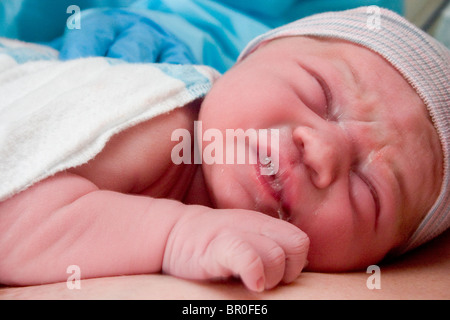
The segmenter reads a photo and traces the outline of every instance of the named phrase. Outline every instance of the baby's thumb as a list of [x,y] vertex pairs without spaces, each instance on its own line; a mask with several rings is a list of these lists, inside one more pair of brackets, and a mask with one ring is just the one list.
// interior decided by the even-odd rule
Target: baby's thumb
[[265,287],[265,278],[263,261],[258,253],[251,244],[239,237],[231,234],[227,234],[217,238],[214,241],[214,246],[217,250],[211,251],[217,253],[217,261],[221,267],[226,269],[235,276],[240,277],[245,286],[251,291],[262,292]]

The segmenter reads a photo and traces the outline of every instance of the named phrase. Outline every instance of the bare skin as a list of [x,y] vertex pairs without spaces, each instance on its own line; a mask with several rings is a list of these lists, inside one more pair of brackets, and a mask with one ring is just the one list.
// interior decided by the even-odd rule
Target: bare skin
[[245,210],[218,210],[202,205],[186,205],[176,200],[202,201],[206,200],[196,195],[198,189],[192,187],[190,182],[202,180],[194,177],[199,166],[177,166],[172,163],[170,154],[175,142],[169,143],[172,131],[179,127],[193,128],[193,120],[199,108],[193,107],[181,109],[139,125],[114,137],[97,157],[83,166],[55,175],[0,204],[0,231],[4,236],[0,240],[0,251],[3,258],[0,265],[0,282],[10,285],[29,285],[62,281],[67,278],[66,268],[70,265],[78,265],[86,278],[120,275],[162,272],[181,277],[193,279],[209,279],[239,276],[249,289],[259,291],[273,287],[281,281],[290,282],[297,278],[305,264],[308,246],[308,237],[293,225],[256,212]]
[[[403,218],[411,225],[418,219],[419,213],[407,218],[400,214],[411,208],[427,209],[438,192],[439,171],[439,143],[420,100],[402,78],[382,59],[362,48],[331,42],[328,56],[321,42],[309,43],[312,51],[303,53],[300,61],[294,54],[299,44],[291,38],[260,49],[222,78],[203,104],[199,116],[198,105],[182,108],[139,125],[115,136],[98,156],[84,165],[58,174],[35,185],[0,204],[0,255],[4,257],[0,263],[0,282],[9,285],[27,285],[63,281],[67,278],[66,267],[73,264],[79,265],[85,278],[161,272],[188,279],[212,279],[238,276],[250,290],[259,291],[272,288],[281,282],[291,283],[299,276],[308,259],[312,269],[339,270],[360,267],[369,262],[378,260],[403,240],[399,227]],[[263,192],[261,184],[254,184],[253,179],[238,181],[236,177],[246,177],[247,166],[175,166],[169,154],[176,143],[171,141],[172,130],[183,128],[193,131],[193,121],[199,118],[206,128],[281,128],[283,153],[288,156],[289,169],[283,165],[282,170],[292,172],[291,184],[298,183],[310,200],[291,201],[288,208],[292,223],[280,220],[273,213],[278,204],[265,195],[256,203],[250,191]],[[345,113],[345,125],[337,125],[318,116],[327,100],[317,80],[300,67],[297,75],[306,89],[290,85],[282,71],[301,61],[316,67],[318,75],[323,70],[333,70],[323,76],[343,85],[332,96],[342,105],[360,105],[366,107]],[[361,82],[362,87],[368,86],[368,80],[378,83],[371,95],[343,94],[349,75],[348,71],[339,72],[324,64],[338,50],[346,55],[356,52],[367,57],[359,62],[365,65],[376,63],[380,72]],[[392,117],[399,125],[400,138],[393,139],[392,121],[384,121],[392,114],[381,100],[389,97],[391,102],[401,106],[407,103],[414,107],[404,111],[401,117]],[[358,166],[371,174],[379,194],[377,199],[358,173],[350,173],[355,155],[360,159]],[[409,127],[423,129],[423,141],[434,141],[429,148],[434,157],[421,157],[416,151],[425,144],[409,131]],[[369,139],[368,132],[374,132],[381,127],[360,124],[359,116],[368,123],[383,124],[384,134]],[[390,171],[392,163],[398,169],[406,187],[400,188],[395,176]],[[341,152],[320,132],[330,134],[341,141]],[[314,219],[305,219],[319,203],[323,203]],[[428,168],[438,168],[435,172],[424,172],[416,175],[419,165]],[[273,60],[278,50],[284,50],[283,59]],[[404,161],[414,153],[417,161],[413,164]],[[236,94],[225,95],[233,84],[242,84],[232,88]],[[273,105],[264,103],[275,103],[283,110],[274,113]],[[418,185],[428,191],[418,196]],[[233,100],[244,89],[246,96]],[[411,172],[417,177],[417,181],[408,180]],[[240,185],[234,194],[229,186]],[[315,105],[314,118],[308,105]],[[239,108],[239,113],[230,112],[232,107]],[[383,93],[388,92],[405,92],[399,95]],[[260,64],[267,59],[273,63]],[[381,75],[387,79],[380,84]],[[266,95],[251,94],[263,91]],[[216,175],[224,169],[225,175]]]
[[[375,263],[406,240],[435,201],[442,181],[442,152],[438,137],[422,101],[401,75],[384,59],[370,50],[344,41],[324,40],[302,37],[290,37],[272,41],[258,49],[221,78],[207,97],[200,112],[203,129],[217,128],[223,132],[229,128],[280,129],[279,172],[266,183],[262,183],[254,166],[204,165],[205,176],[216,207],[245,208],[264,212],[277,218],[280,207],[286,218],[309,235],[311,243],[308,259],[312,270],[331,271],[359,268]],[[272,197],[275,190],[279,197]]]

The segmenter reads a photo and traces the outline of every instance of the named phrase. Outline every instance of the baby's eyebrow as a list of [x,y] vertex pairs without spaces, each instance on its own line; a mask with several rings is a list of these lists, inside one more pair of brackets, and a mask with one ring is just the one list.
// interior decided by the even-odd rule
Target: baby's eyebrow
[[392,161],[391,164],[390,169],[391,167],[391,171],[395,179],[395,181],[398,185],[399,187],[400,193],[402,196],[405,195],[406,189],[406,182],[404,176],[401,171],[401,168],[396,161]]
[[359,74],[352,64],[347,61],[346,60],[346,64],[353,78],[353,82],[358,85],[360,85],[362,83]]
[[[404,208],[400,210],[403,211],[408,197],[407,192],[408,189],[406,188],[407,184],[405,178],[405,173],[402,169],[402,159],[396,156],[392,157],[392,152],[380,150],[379,160],[385,166],[384,170],[379,172],[379,176],[384,178],[387,184],[389,190],[382,191],[378,194],[382,199],[386,192],[395,192],[399,197],[399,208]],[[382,185],[379,187],[384,188],[384,186]],[[390,157],[385,155],[390,154]],[[395,153],[398,155],[399,153]]]
[[345,58],[340,59],[340,60],[344,66],[342,70],[348,74],[351,81],[358,90],[362,90],[362,83],[363,85],[362,79],[359,72],[350,61],[349,61]]

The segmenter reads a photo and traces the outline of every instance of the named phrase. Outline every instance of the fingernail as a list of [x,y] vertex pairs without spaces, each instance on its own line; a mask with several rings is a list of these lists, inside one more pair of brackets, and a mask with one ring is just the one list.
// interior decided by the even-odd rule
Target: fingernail
[[264,288],[265,281],[264,277],[260,277],[262,278],[259,278],[256,284],[256,290],[257,292],[261,292],[264,291],[265,287]]

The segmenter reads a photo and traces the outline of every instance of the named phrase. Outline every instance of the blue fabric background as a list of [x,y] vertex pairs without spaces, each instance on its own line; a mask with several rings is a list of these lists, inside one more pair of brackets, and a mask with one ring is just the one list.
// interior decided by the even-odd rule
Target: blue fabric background
[[273,28],[315,13],[327,11],[342,10],[365,5],[378,5],[402,13],[403,9],[403,0],[397,0],[286,0],[143,0],[0,0],[0,36],[35,42],[46,42],[51,41],[63,35],[66,29],[67,19],[71,16],[66,11],[69,5],[78,5],[82,11],[89,8],[125,8],[149,18],[166,30],[186,43],[199,63],[209,65],[222,72],[226,71],[235,61],[239,53],[251,39]]

